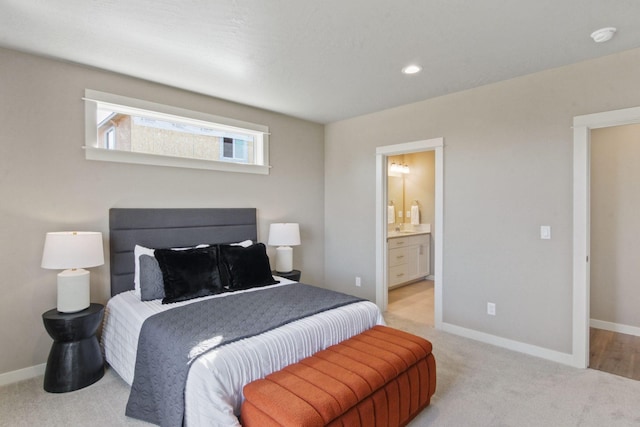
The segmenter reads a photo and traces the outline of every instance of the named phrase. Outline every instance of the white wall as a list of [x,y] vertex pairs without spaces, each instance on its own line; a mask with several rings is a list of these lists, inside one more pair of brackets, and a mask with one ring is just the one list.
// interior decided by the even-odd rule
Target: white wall
[[591,319],[640,328],[640,216],[640,192],[637,187],[640,180],[640,125],[628,125],[591,130],[591,263]]
[[[330,124],[325,129],[325,273],[327,286],[375,299],[375,147],[444,136],[444,238],[443,321],[450,324],[564,353],[570,353],[572,342],[572,123],[573,116],[640,105],[637,77],[640,73],[640,49],[548,71]],[[539,240],[539,226],[552,225],[552,240]],[[488,300],[497,304],[497,316],[488,316],[485,310]],[[353,286],[355,275],[362,277],[362,288]]]
[[[0,374],[44,363],[52,341],[44,329],[40,315],[56,305],[56,271],[40,269],[45,232],[72,229],[102,231],[108,248],[108,210],[112,207],[254,207],[258,209],[259,238],[266,242],[269,222],[300,222],[302,245],[294,248],[294,267],[303,270],[303,281],[323,284],[324,197],[323,126],[281,115],[123,76],[8,50],[0,48],[0,291],[0,344]],[[269,176],[88,161],[84,157],[84,105],[82,99],[85,88],[108,92],[270,126],[270,162],[273,167]],[[104,303],[109,295],[108,265],[92,269],[92,301]]]

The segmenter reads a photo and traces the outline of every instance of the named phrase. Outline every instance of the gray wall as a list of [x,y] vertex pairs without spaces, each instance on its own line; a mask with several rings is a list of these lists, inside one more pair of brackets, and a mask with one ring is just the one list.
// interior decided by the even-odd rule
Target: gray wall
[[[572,122],[574,116],[640,105],[638,78],[640,74],[640,49],[522,77],[331,124],[325,128],[325,257],[327,285],[375,299],[375,147],[444,136],[444,234],[443,321],[451,324],[570,354],[572,341]],[[552,225],[552,240],[539,240],[539,225]],[[497,316],[488,316],[485,310],[488,300],[497,304]],[[354,276],[362,276],[362,288],[354,288]]]
[[639,285],[640,269],[640,194],[637,187],[640,180],[640,125],[629,125],[592,130],[591,136],[591,318],[628,326],[640,327],[640,289]]
[[[269,222],[300,222],[302,245],[294,248],[294,267],[303,270],[303,280],[312,283],[323,283],[324,197],[323,126],[313,123],[123,76],[8,50],[0,50],[0,285],[2,296],[0,300],[0,374],[44,363],[52,341],[43,328],[41,314],[56,305],[56,271],[40,269],[45,232],[71,229],[103,231],[108,249],[108,209],[112,207],[257,207],[260,239],[266,242]],[[118,94],[270,126],[270,162],[273,167],[269,176],[89,161],[84,159],[84,107],[82,99],[85,88]],[[91,269],[92,301],[104,303],[109,296],[108,265]]]

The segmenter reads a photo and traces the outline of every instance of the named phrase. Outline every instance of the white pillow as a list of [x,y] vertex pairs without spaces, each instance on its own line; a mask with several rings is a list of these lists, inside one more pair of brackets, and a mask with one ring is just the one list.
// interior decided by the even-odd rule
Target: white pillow
[[139,297],[141,296],[140,285],[140,256],[144,255],[148,255],[154,258],[154,249],[147,248],[139,245],[136,245],[134,249],[134,263],[135,267],[134,272],[134,293]]
[[[134,292],[136,296],[141,297],[140,278],[140,256],[144,255],[148,255],[155,258],[154,253],[155,249],[153,249],[138,245],[135,245],[134,250]],[[248,247],[253,244],[252,240],[247,240],[240,242],[230,244],[237,246]],[[190,247],[170,248],[176,250],[184,250],[194,248],[203,248],[211,245],[205,244],[200,244],[194,247]]]

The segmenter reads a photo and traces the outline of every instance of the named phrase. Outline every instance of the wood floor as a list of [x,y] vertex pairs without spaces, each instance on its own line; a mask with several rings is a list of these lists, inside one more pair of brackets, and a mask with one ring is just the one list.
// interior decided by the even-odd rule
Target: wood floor
[[[590,333],[590,368],[633,379],[640,380],[640,337],[591,328]],[[387,310],[397,316],[413,320],[433,327],[433,308],[434,304],[433,295],[433,281],[425,280],[391,290],[388,297],[388,306]]]
[[632,335],[623,334],[594,328],[590,328],[590,360],[589,367],[595,369],[636,380],[640,380],[640,337]]

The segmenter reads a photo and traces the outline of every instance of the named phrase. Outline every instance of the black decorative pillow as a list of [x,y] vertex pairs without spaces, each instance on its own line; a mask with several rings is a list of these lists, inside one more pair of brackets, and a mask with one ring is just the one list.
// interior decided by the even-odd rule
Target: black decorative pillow
[[164,290],[165,295],[162,304],[183,301],[190,299],[219,293],[224,291],[218,266],[218,246],[198,248],[176,251],[169,249],[155,249],[155,256],[158,261],[163,276]]
[[141,301],[147,301],[164,298],[165,297],[163,275],[158,262],[157,259],[149,255],[141,255],[139,260],[140,264],[140,281]]
[[221,269],[226,277],[227,290],[232,291],[270,285],[278,283],[272,276],[265,245],[261,243],[258,243],[247,247],[228,245],[220,245]]

